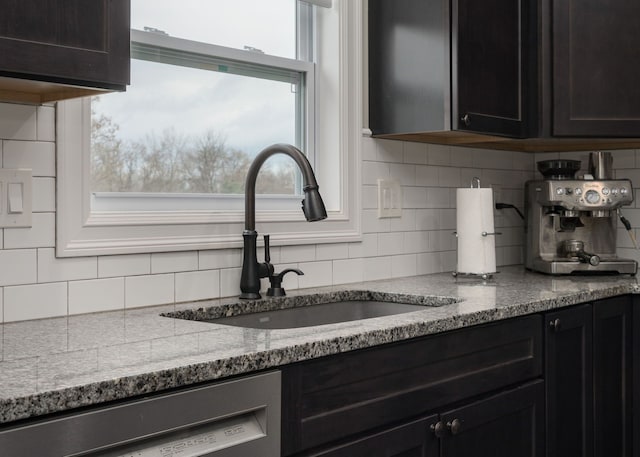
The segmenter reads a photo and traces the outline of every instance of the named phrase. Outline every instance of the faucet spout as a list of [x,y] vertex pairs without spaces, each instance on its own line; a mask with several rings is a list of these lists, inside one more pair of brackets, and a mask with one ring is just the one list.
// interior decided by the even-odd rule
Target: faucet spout
[[[257,233],[255,229],[255,188],[258,173],[261,167],[268,158],[277,153],[281,153],[287,155],[293,159],[302,173],[304,185],[303,189],[305,196],[302,202],[302,209],[307,221],[318,221],[327,218],[325,206],[318,190],[318,185],[312,168],[308,160],[300,150],[291,145],[285,144],[274,144],[261,151],[255,158],[248,170],[245,186],[245,229],[243,233],[244,246],[243,263],[240,286],[242,292],[239,298],[250,299],[260,299],[260,279],[268,276],[273,272],[273,268],[268,259],[263,263],[258,263],[256,249]],[[268,247],[265,246],[266,257],[268,257]]]

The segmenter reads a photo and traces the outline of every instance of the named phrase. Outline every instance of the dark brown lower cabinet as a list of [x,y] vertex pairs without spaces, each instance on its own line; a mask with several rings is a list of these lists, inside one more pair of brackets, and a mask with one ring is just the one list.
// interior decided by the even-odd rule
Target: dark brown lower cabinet
[[441,457],[489,456],[494,457],[544,457],[544,382],[539,380],[447,412],[441,415],[441,423],[445,426],[445,431],[441,438]]
[[417,420],[360,438],[325,450],[303,454],[309,457],[462,457],[475,456],[508,457],[542,457],[544,453],[543,427],[544,417],[544,392],[543,381],[539,380],[505,392],[500,393],[448,411],[440,414]]
[[627,457],[632,455],[633,360],[632,355],[633,330],[631,297],[627,295],[594,302],[546,314],[545,369],[547,418],[546,426],[547,446],[547,457]]
[[356,440],[320,451],[304,454],[310,457],[417,457],[437,457],[439,453],[438,440],[429,427],[437,421],[437,416],[430,417],[421,419],[360,438]]
[[548,313],[525,316],[322,358],[282,367],[282,453],[284,457],[598,457],[640,457],[640,296],[624,295],[565,308]]
[[[426,337],[322,358],[284,367],[282,371],[282,456],[341,455],[341,446],[350,449],[350,456],[397,456],[430,455],[420,453],[418,444],[427,439],[429,427],[422,427],[406,453],[395,453],[381,444],[376,447],[380,453],[369,454],[369,443],[389,440],[394,443],[397,436],[407,433],[403,425],[432,414],[446,411],[453,405],[471,404],[475,400],[542,377],[542,335],[540,314],[515,319],[467,328]],[[334,447],[336,454],[328,453]]]
[[627,457],[632,455],[632,403],[633,399],[632,386],[632,369],[633,365],[632,352],[633,331],[632,304],[629,296],[622,296],[594,303],[593,312],[594,426],[594,455],[598,457]]
[[545,319],[546,336],[545,345],[546,416],[547,457],[593,457],[591,441],[593,436],[592,413],[593,386],[592,377],[592,305],[582,305],[546,314]]

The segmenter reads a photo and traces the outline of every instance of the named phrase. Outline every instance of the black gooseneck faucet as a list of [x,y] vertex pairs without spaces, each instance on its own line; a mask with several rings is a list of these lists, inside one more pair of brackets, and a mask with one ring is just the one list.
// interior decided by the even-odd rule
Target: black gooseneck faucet
[[271,156],[277,153],[282,153],[291,157],[302,172],[304,184],[303,189],[305,196],[302,202],[302,210],[308,222],[317,221],[327,218],[326,210],[318,189],[318,185],[312,168],[308,160],[300,150],[291,145],[285,144],[274,144],[261,151],[255,158],[248,170],[245,186],[245,229],[243,233],[244,246],[242,270],[240,284],[241,292],[240,299],[260,299],[260,278],[270,277],[272,287],[267,295],[284,295],[284,289],[280,288],[283,275],[290,271],[302,274],[299,270],[289,269],[274,275],[274,268],[270,261],[268,235],[265,235],[265,262],[257,263],[257,238],[258,234],[255,228],[255,188],[258,172],[265,161]]

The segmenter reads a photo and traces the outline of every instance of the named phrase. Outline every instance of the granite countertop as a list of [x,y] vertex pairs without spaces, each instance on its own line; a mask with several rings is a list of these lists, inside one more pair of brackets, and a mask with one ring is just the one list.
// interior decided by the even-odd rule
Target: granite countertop
[[[638,291],[637,278],[624,276],[572,277],[553,277],[525,271],[522,267],[507,267],[489,281],[463,277],[456,279],[447,273],[289,292],[289,297],[255,302],[226,299],[4,324],[0,326],[0,422],[4,423],[135,396],[251,372],[318,357],[507,318]],[[185,317],[218,314],[233,314],[242,308],[283,307],[360,294],[367,291],[426,305],[423,310],[398,315],[297,329],[271,330],[248,329],[166,317],[161,313],[177,313]]]

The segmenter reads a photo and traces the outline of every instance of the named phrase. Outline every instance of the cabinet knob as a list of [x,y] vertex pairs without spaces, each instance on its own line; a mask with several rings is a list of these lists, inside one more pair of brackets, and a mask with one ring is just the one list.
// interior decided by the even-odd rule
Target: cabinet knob
[[555,331],[559,331],[561,327],[561,323],[560,319],[557,318],[550,321],[549,325],[551,329]]
[[470,126],[471,122],[471,121],[470,117],[468,113],[467,113],[462,116],[461,120],[466,127]]
[[440,438],[442,435],[444,431],[444,427],[443,422],[439,421],[434,424],[431,424],[430,427],[431,431],[433,432],[436,437]]
[[452,435],[456,435],[456,434],[460,433],[462,426],[462,422],[458,419],[457,418],[449,422],[447,422],[447,427],[450,431]]

